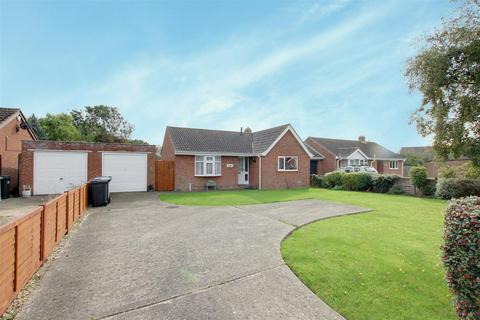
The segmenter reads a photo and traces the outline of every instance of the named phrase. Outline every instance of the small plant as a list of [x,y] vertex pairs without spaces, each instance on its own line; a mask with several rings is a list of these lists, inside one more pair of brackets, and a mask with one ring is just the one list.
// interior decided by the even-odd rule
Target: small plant
[[428,183],[428,177],[426,168],[422,166],[418,166],[410,169],[409,174],[411,181],[414,186],[420,190],[424,190],[423,189]]
[[467,198],[452,200],[447,208],[445,218],[445,229],[443,251],[443,261],[447,274],[447,282],[453,294],[454,301],[457,314],[460,319],[469,320],[480,319],[480,221],[480,197],[467,197]]
[[446,199],[459,198],[469,196],[480,196],[480,179],[453,178],[449,179],[440,179],[437,183],[435,196],[439,198]]
[[400,195],[405,193],[405,192],[401,186],[399,185],[395,185],[391,187],[389,191],[390,194]]

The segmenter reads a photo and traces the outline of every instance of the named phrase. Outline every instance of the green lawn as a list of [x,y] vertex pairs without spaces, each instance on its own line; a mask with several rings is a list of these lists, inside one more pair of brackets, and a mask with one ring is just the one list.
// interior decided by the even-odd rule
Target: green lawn
[[340,217],[316,222],[298,229],[283,241],[281,249],[285,261],[306,285],[317,295],[348,319],[456,319],[449,291],[446,286],[440,256],[440,249],[443,231],[443,211],[447,203],[439,200],[358,192],[335,191],[320,189],[258,191],[254,190],[209,192],[205,193],[176,193],[160,195],[163,201],[186,205],[234,205],[262,203],[300,199],[313,198],[351,204],[374,209],[369,213]]

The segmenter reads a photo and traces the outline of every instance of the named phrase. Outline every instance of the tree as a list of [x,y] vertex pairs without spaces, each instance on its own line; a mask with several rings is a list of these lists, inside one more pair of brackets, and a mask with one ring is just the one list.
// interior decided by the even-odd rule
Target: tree
[[427,171],[425,167],[421,166],[417,166],[410,169],[409,174],[411,181],[414,186],[420,190],[424,190],[422,189],[427,186],[428,182],[428,180]]
[[416,166],[423,165],[424,159],[421,155],[416,154],[412,153],[403,153],[405,154],[401,154],[406,157],[405,164],[407,166]]
[[48,139],[47,135],[40,124],[38,119],[33,113],[27,120],[27,122],[31,129],[35,134],[39,140],[43,140]]
[[451,154],[458,159],[462,154],[470,157],[475,166],[480,166],[480,0],[466,0],[459,15],[449,21],[444,21],[440,29],[435,30],[432,35],[426,37],[424,46],[418,54],[407,62],[405,74],[408,80],[410,91],[417,89],[423,94],[423,100],[421,105],[412,115],[411,121],[416,123],[417,129],[422,136],[432,135],[434,140],[434,148],[437,154],[445,160]]
[[82,140],[82,136],[79,131],[74,125],[72,116],[70,114],[62,113],[56,115],[48,113],[44,118],[40,118],[38,122],[45,133],[48,140],[53,140],[68,141],[72,140],[75,141]]
[[71,115],[73,119],[73,124],[88,141],[103,142],[128,142],[130,136],[134,127],[124,119],[117,107],[111,107],[103,105],[96,106],[87,106],[82,110],[72,110]]

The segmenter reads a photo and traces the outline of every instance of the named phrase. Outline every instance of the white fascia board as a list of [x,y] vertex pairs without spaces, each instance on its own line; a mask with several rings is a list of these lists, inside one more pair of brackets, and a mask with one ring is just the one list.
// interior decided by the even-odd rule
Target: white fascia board
[[311,159],[314,156],[308,149],[298,135],[293,128],[289,125],[269,147],[266,151],[261,154],[262,156],[266,156],[271,150],[281,139],[289,130],[292,133],[303,149]]

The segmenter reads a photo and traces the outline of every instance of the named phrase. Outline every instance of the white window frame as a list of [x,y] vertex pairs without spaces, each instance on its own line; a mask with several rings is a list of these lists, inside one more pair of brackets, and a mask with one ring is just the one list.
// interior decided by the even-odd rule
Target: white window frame
[[[194,167],[194,174],[195,176],[204,177],[210,177],[221,176],[221,156],[215,155],[197,155],[195,156]],[[204,174],[197,174],[197,163],[202,163],[203,173]],[[212,174],[207,174],[207,164],[212,164]],[[216,169],[216,164],[218,164],[218,171],[217,173],[215,167]],[[213,160],[207,160],[210,156]],[[201,156],[202,160],[198,160]]]
[[[398,160],[390,160],[389,163],[389,169],[395,169],[395,170],[399,168]],[[394,164],[393,166],[391,165]]]
[[[298,161],[298,156],[278,156],[277,161],[277,171],[284,172],[293,172],[298,171],[299,162]],[[287,158],[295,158],[296,160],[296,169],[286,169],[285,160]],[[284,168],[282,170],[280,167],[280,159],[283,159]]]

